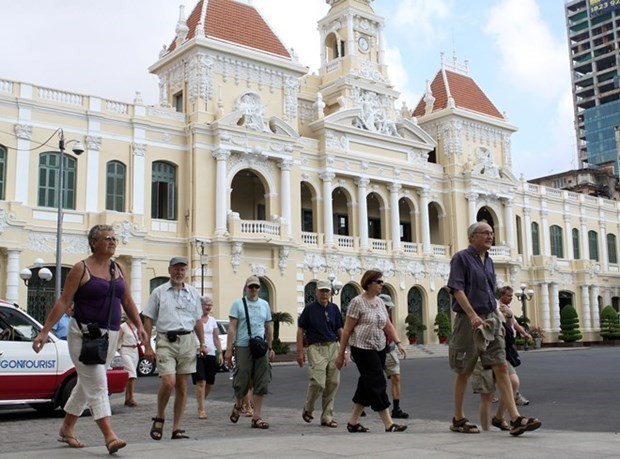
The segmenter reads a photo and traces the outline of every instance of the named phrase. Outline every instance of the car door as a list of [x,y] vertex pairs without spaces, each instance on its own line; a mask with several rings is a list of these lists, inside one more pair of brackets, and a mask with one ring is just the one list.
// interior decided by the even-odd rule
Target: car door
[[58,384],[58,356],[56,344],[50,339],[39,353],[35,353],[31,344],[41,328],[34,321],[20,310],[12,306],[0,306],[0,400],[21,400],[44,399],[52,398]]

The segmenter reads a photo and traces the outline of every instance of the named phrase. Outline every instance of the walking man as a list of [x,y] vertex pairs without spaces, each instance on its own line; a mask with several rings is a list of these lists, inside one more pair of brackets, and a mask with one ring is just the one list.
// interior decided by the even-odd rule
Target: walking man
[[[235,372],[233,378],[233,385],[236,401],[230,416],[231,422],[236,423],[242,411],[242,401],[250,389],[253,388],[253,415],[251,423],[252,428],[269,429],[269,424],[261,418],[263,399],[268,392],[268,387],[271,380],[270,362],[274,356],[274,352],[272,348],[273,330],[273,325],[270,307],[267,301],[259,298],[260,280],[255,276],[250,276],[245,282],[245,296],[235,301],[231,307],[229,317],[230,321],[228,332],[226,355],[226,365],[232,369],[233,344],[236,362]],[[248,315],[251,329],[252,337],[261,336],[267,341],[268,351],[263,357],[254,358],[250,352],[249,345],[250,337],[248,333]]]
[[[451,368],[456,374],[454,385],[454,415],[450,429],[455,432],[466,433],[477,433],[481,431],[465,417],[463,405],[466,386],[479,358],[484,368],[492,367],[500,394],[500,398],[506,402],[506,407],[510,416],[510,434],[515,436],[538,429],[542,424],[539,419],[522,417],[516,408],[506,363],[505,345],[500,316],[497,310],[497,302],[495,297],[496,279],[493,262],[488,253],[493,243],[494,233],[490,225],[483,221],[472,224],[468,229],[469,247],[456,253],[452,258],[448,286],[453,297],[452,308],[455,313],[453,332],[449,344],[449,360]],[[494,335],[484,351],[474,343],[474,330],[479,327],[487,327]]]
[[338,353],[338,344],[344,323],[339,308],[330,301],[332,290],[331,283],[327,281],[318,281],[316,289],[316,301],[310,303],[305,306],[298,320],[297,343],[297,362],[301,368],[304,364],[304,335],[308,344],[307,356],[309,364],[309,382],[306,399],[302,415],[303,420],[309,424],[314,418],[313,414],[315,402],[322,395],[321,426],[335,428],[339,425],[333,418],[335,396],[340,382],[340,372],[335,363]]
[[155,355],[150,343],[153,324],[157,325],[157,351],[156,355],[158,372],[161,379],[157,397],[157,415],[153,419],[150,435],[154,440],[161,440],[165,418],[165,410],[174,388],[175,394],[172,439],[188,439],[189,437],[181,427],[181,422],[185,407],[187,396],[188,375],[196,371],[196,338],[199,342],[201,355],[206,355],[203,327],[200,321],[202,313],[199,293],[196,289],[184,282],[187,271],[188,259],[182,256],[172,258],[169,263],[170,281],[154,289],[143,312],[145,329],[149,337],[145,342],[145,357],[153,362]]
[[[386,376],[390,381],[391,387],[391,392],[393,405],[391,414],[392,418],[403,419],[407,419],[410,415],[403,411],[400,407],[401,379],[400,376],[400,360],[396,346],[393,340],[386,336],[386,344],[387,348],[384,369]],[[379,296],[387,307],[390,321],[392,321],[391,312],[395,306],[390,296],[386,294],[380,294]]]

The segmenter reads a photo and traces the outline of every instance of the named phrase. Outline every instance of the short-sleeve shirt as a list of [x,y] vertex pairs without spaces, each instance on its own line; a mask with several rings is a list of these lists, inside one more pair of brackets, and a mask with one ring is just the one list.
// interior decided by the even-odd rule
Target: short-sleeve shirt
[[377,298],[377,304],[373,305],[364,299],[362,295],[359,295],[350,302],[347,312],[347,316],[358,321],[349,339],[349,343],[351,346],[363,349],[380,351],[386,347],[386,339],[384,330],[389,319],[388,313],[384,302],[379,298]]
[[[265,338],[265,323],[272,321],[271,310],[268,302],[260,298],[255,301],[250,301],[246,296],[252,336],[257,336]],[[249,346],[249,338],[243,300],[240,298],[233,302],[230,311],[229,316],[234,319],[238,320],[234,345],[244,347]]]
[[202,311],[199,292],[193,287],[185,283],[180,289],[175,289],[169,281],[154,289],[149,298],[146,307],[143,312],[145,316],[151,318],[156,325],[158,332],[178,331],[182,330],[186,331],[190,331],[194,329],[196,321],[202,317]]
[[316,301],[305,306],[298,320],[298,326],[304,330],[308,344],[312,344],[322,342],[333,342],[338,340],[338,335],[337,331],[343,327],[343,320],[339,309],[335,304],[330,302],[325,307]]
[[[487,255],[484,260],[484,265],[478,253],[471,245],[469,247],[456,253],[453,257],[450,264],[450,273],[447,286],[452,294],[456,291],[463,291],[477,314],[489,314],[497,308],[497,301],[495,297],[496,281],[493,262],[491,258]],[[463,310],[454,297],[452,298],[452,310],[458,313],[463,313]]]
[[[217,348],[216,349],[214,338],[213,331],[218,329],[217,323],[216,319],[211,316],[209,316],[206,323],[203,323],[204,342],[207,347],[207,355],[215,356]],[[199,347],[199,341],[196,336],[196,343]]]

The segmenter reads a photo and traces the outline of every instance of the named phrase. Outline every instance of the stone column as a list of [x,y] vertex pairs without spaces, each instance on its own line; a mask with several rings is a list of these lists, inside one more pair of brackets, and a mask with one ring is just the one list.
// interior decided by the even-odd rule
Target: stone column
[[378,43],[378,61],[379,65],[384,65],[385,63],[385,56],[384,35],[383,26],[379,24]]
[[398,193],[402,187],[400,184],[392,184],[388,186],[390,193],[390,206],[391,228],[392,250],[395,251],[401,251],[400,223],[399,206],[399,197]]
[[591,300],[590,304],[591,310],[591,330],[600,330],[600,320],[598,302],[599,286],[593,285],[591,289]]
[[[20,257],[21,249],[7,249],[7,263],[6,286],[6,301],[10,303],[15,303],[19,304],[19,285],[20,279],[19,275],[20,269]],[[28,305],[20,305],[25,307]]]
[[581,246],[581,259],[585,259],[585,260],[589,259],[589,250],[588,239],[587,222],[586,218],[583,214],[584,212],[582,208],[582,215],[580,218],[580,224],[581,228],[580,232]]
[[542,231],[542,235],[540,235],[541,252],[544,256],[549,257],[551,256],[550,243],[550,234],[548,220],[548,210],[544,209],[540,211],[541,219],[541,224],[539,227]]
[[549,292],[549,288],[548,283],[540,283],[541,306],[543,319],[543,329],[551,329],[550,315]]
[[583,315],[582,320],[584,331],[592,329],[591,328],[590,303],[589,287],[588,285],[581,286],[582,306],[582,313]]
[[325,172],[319,175],[323,182],[323,222],[324,242],[327,247],[333,246],[334,242],[333,216],[332,195],[332,181],[335,177],[334,173]]
[[565,241],[566,249],[565,253],[566,259],[571,260],[574,258],[572,236],[571,219],[571,215],[569,206],[565,206],[564,213],[564,237]]
[[292,227],[291,204],[291,196],[292,192],[291,187],[291,169],[294,161],[289,160],[284,160],[279,163],[279,167],[281,168],[281,197],[282,214],[287,224],[287,235],[289,239],[292,239]]
[[430,224],[429,219],[429,213],[428,209],[430,193],[428,189],[419,189],[418,192],[420,199],[421,228],[422,234],[422,250],[423,254],[430,254],[431,252]]
[[477,199],[480,196],[474,192],[465,193],[465,197],[468,201],[468,227],[476,222]]
[[555,330],[559,329],[559,287],[557,283],[553,282],[550,284],[551,290],[551,299],[550,303],[551,319],[551,327]]
[[[353,14],[347,14],[346,16],[347,36],[347,40],[346,53],[350,55],[357,54],[357,49],[355,45],[355,37],[353,20],[354,20]],[[340,46],[338,46],[338,52],[340,52]],[[344,56],[339,56],[342,57]]]
[[599,220],[599,236],[600,258],[601,268],[603,273],[607,273],[609,268],[608,269],[609,262],[607,244],[607,236],[605,223],[603,215]]
[[130,212],[143,215],[145,214],[145,181],[147,177],[151,183],[151,171],[147,171],[145,158],[146,144],[139,144],[134,142],[132,145],[133,157],[133,162],[132,171],[133,175],[132,180],[133,185],[132,202]]
[[505,208],[505,213],[504,220],[505,218],[506,238],[506,245],[511,249],[515,247],[514,238],[514,232],[513,209],[512,198],[502,198]]
[[221,149],[217,149],[212,154],[216,161],[216,188],[215,211],[215,234],[219,236],[225,234],[227,230],[227,197],[229,193],[229,188],[226,177],[227,173],[227,162],[230,155],[230,151]]
[[[30,171],[31,144],[30,142],[32,134],[32,125],[23,123],[14,125],[14,131],[16,135],[17,139],[15,158],[16,169],[21,177],[29,177]],[[15,180],[15,201],[23,203],[28,206],[29,202],[29,180]],[[21,112],[25,110],[28,105],[24,104],[26,106],[20,109],[20,118]],[[33,186],[33,192],[36,192]],[[26,110],[30,113],[30,109]],[[49,148],[53,150],[56,148]],[[8,301],[8,292],[7,299]]]
[[142,272],[142,265],[146,262],[146,258],[142,257],[131,257],[131,294],[134,301],[139,311],[143,310],[142,309],[142,287],[143,289],[142,280],[143,277]]
[[368,249],[368,227],[367,204],[367,186],[370,182],[370,180],[366,178],[360,178],[354,181],[358,187],[358,222],[360,242],[360,249],[364,250]]
[[[94,213],[100,211],[98,207],[98,198],[103,191],[104,195],[106,187],[101,187],[99,183],[101,174],[101,170],[98,166],[100,162],[100,153],[101,137],[90,135],[86,137],[86,162],[87,166],[86,171],[86,211]],[[107,166],[104,161],[103,169],[104,173],[103,177],[106,177],[107,170]]]
[[530,208],[525,207],[523,208],[524,224],[525,248],[524,249],[524,260],[529,260],[533,253],[533,245],[531,223],[531,212]]

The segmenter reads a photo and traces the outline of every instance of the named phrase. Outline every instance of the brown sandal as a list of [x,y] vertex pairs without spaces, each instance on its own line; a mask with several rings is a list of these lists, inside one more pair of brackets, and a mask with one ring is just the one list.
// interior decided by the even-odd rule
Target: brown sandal
[[471,424],[467,418],[463,418],[457,421],[454,417],[450,428],[451,431],[461,433],[480,433],[479,428],[475,424]]
[[307,423],[309,423],[314,419],[311,413],[311,412],[304,410],[302,414],[302,416],[303,420]]
[[251,426],[252,428],[263,429],[267,429],[269,428],[269,424],[261,419],[259,418],[257,419],[252,419]]
[[333,419],[329,421],[325,421],[321,422],[321,426],[325,427],[336,428],[338,427],[338,423],[334,420]]
[[74,448],[81,448],[85,447],[85,443],[84,445],[80,440],[73,436],[69,436],[65,435],[61,430],[59,433],[59,437],[57,441],[62,443],[66,443],[69,447]]
[[541,421],[535,418],[527,418],[523,416],[519,416],[515,421],[510,421],[510,434],[514,436],[518,436],[528,431],[533,431],[537,429],[542,425]]
[[122,448],[126,447],[126,442],[118,438],[116,438],[106,443],[106,447],[107,449],[109,454],[111,455],[115,453]]
[[240,407],[235,403],[229,418],[232,423],[237,423],[241,414],[242,407]]
[[493,417],[491,422],[493,426],[498,428],[503,431],[509,431],[510,427],[507,422],[503,419],[495,417]]
[[[151,419],[153,420],[152,426],[150,431],[150,435],[153,440],[157,440],[157,441],[161,440],[163,433],[163,428],[165,420],[166,419],[155,417]],[[159,427],[157,426],[159,423]]]

